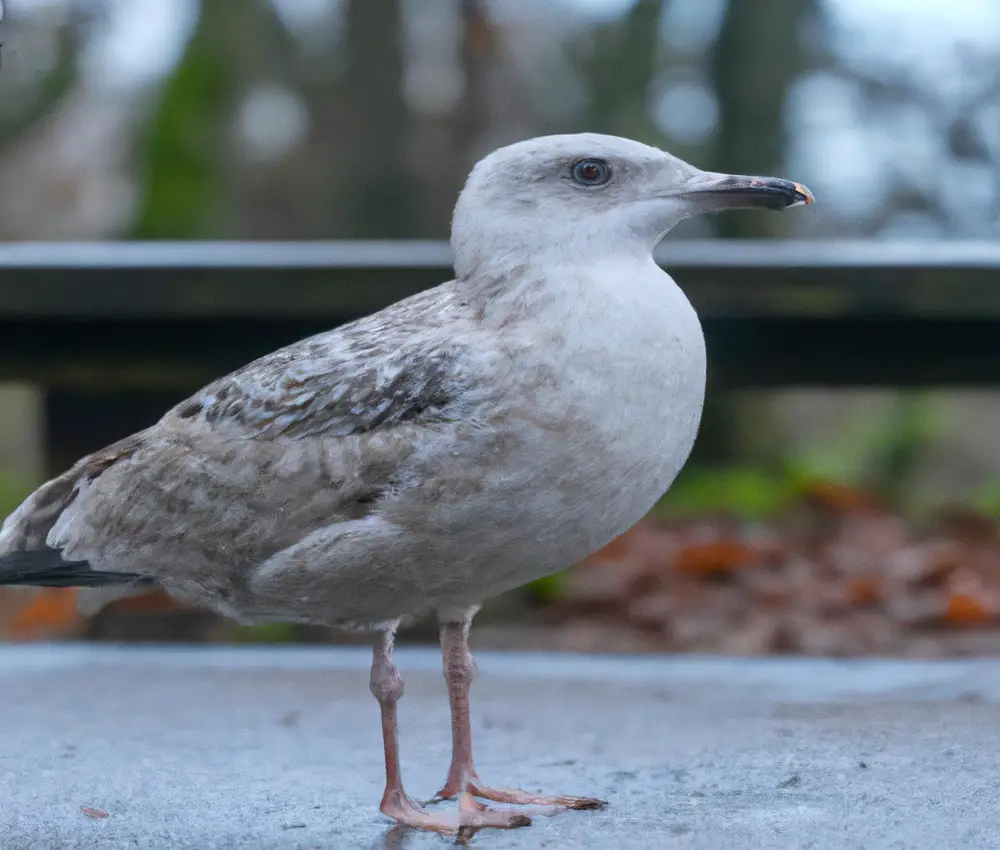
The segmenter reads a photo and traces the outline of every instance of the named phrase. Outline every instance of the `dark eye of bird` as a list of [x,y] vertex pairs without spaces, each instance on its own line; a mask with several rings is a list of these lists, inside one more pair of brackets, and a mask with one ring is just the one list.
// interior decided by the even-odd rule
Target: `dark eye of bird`
[[573,179],[580,184],[587,186],[598,186],[607,183],[611,176],[611,169],[606,161],[598,159],[586,159],[578,161],[573,167],[572,172]]

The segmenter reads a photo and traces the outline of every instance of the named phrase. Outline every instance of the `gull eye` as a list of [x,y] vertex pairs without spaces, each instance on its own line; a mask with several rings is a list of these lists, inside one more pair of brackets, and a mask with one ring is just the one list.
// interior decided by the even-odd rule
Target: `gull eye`
[[572,177],[578,183],[585,186],[598,186],[606,184],[611,178],[611,169],[606,161],[598,159],[584,159],[575,163],[572,169]]

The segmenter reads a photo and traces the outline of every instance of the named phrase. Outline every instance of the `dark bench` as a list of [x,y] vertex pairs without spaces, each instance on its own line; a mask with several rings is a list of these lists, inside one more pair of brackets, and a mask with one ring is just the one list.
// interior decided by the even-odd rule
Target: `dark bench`
[[[154,421],[167,407],[207,381],[283,344],[350,320],[450,277],[448,245],[434,242],[250,243],[205,242],[201,243],[49,243],[0,245],[0,380],[38,383],[45,391],[49,467],[59,470],[80,454]],[[712,387],[927,385],[1000,385],[1000,243],[754,242],[666,242],[659,257],[685,289],[701,314],[707,336]]]

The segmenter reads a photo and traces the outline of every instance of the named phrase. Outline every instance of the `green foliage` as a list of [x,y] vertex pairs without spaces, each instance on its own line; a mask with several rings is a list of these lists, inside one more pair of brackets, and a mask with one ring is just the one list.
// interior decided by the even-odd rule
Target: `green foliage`
[[540,602],[545,602],[559,598],[561,594],[565,579],[566,571],[560,571],[560,572],[537,579],[531,582],[526,586],[530,597]]
[[941,408],[931,398],[915,393],[901,393],[888,410],[859,416],[834,439],[827,439],[795,454],[786,461],[789,471],[800,479],[824,479],[880,491],[902,507],[907,507],[908,486],[919,459],[925,454],[931,442],[941,434],[947,423]]
[[975,510],[991,516],[1000,516],[1000,480],[994,479],[980,484],[969,493],[967,499],[969,506]]
[[790,471],[773,471],[747,466],[729,466],[725,467],[695,467],[684,470],[669,491],[653,510],[655,516],[666,518],[679,518],[720,512],[746,519],[757,519],[775,515],[787,506],[800,489],[802,482],[798,476]]
[[142,239],[187,239],[217,235],[217,224],[222,212],[225,166],[223,153],[235,91],[235,84],[217,39],[209,35],[204,15],[175,72],[165,86],[157,109],[151,120],[144,148],[145,171],[144,192],[133,235]]
[[35,488],[39,483],[23,473],[7,469],[0,469],[0,517],[5,517],[12,513]]
[[[915,508],[909,487],[916,465],[946,424],[940,408],[931,399],[915,394],[906,393],[899,396],[888,410],[858,416],[837,436],[789,453],[772,468],[751,465],[691,466],[684,469],[673,486],[653,512],[659,516],[688,516],[718,512],[749,519],[773,516],[785,509],[811,481],[824,480],[880,492],[901,509]],[[998,484],[995,493],[985,489],[978,497],[983,503],[992,501],[1000,509],[1000,488]]]

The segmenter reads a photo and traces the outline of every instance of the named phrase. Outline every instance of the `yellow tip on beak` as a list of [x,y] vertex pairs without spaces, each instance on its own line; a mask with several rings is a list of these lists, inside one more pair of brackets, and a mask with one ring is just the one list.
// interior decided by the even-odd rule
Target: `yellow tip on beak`
[[796,191],[803,195],[804,199],[804,204],[810,204],[814,203],[814,197],[811,191],[801,183],[796,182],[794,183]]

